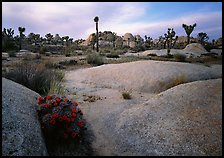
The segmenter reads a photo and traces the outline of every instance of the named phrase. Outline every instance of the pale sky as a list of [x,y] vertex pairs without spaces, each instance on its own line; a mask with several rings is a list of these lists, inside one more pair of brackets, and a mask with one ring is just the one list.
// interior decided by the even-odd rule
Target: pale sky
[[196,23],[197,25],[191,35],[191,36],[196,37],[199,32],[204,32],[208,34],[210,40],[218,38],[222,36],[222,2],[2,2],[2,28],[13,28],[16,36],[18,33],[18,27],[26,27],[25,36],[32,32],[40,34],[43,38],[48,33],[55,35],[57,32],[61,37],[67,35],[75,40],[80,38],[85,39],[92,33],[95,32],[95,26],[94,17],[99,16],[99,31],[111,31],[116,33],[121,36],[128,32],[134,35],[140,34],[144,38],[145,35],[149,36],[155,39],[167,32],[167,28],[174,28],[174,30],[178,36],[187,36],[182,26],[183,23],[190,25]]

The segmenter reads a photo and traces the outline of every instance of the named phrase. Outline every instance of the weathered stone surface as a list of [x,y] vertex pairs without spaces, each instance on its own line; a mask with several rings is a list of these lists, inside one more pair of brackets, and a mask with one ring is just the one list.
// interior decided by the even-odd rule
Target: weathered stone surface
[[188,44],[183,50],[193,52],[204,53],[208,52],[206,50],[201,44],[197,43],[190,43],[192,44]]
[[[90,124],[96,139],[93,140],[92,145],[94,151],[97,151],[97,155],[104,156],[177,156],[185,155],[188,156],[199,156],[222,155],[222,72],[222,65],[217,65],[207,66],[185,63],[180,63],[157,61],[140,61],[128,63],[104,65],[97,67],[73,71],[68,71],[65,76],[66,86],[72,97],[72,92],[77,92],[82,108],[85,117]],[[88,103],[83,100],[82,96],[98,96],[103,99],[95,102]],[[129,100],[124,100],[121,95],[124,90],[128,90],[133,98]],[[151,90],[157,86],[163,92],[153,93]],[[175,83],[188,82],[177,86]],[[163,87],[170,87],[168,89]]]
[[213,53],[214,53],[220,56],[222,55],[222,49],[211,49],[210,52]]
[[44,140],[42,134],[39,122],[37,116],[35,108],[36,99],[39,97],[39,94],[21,85],[7,79],[2,78],[2,155],[5,156],[44,156],[48,155]]
[[172,62],[156,61],[148,60],[146,61],[141,61],[133,62],[118,64],[109,64],[91,68],[85,69],[81,69],[74,72],[70,72],[68,75],[64,76],[70,80],[76,80],[77,82],[88,83],[92,83],[97,87],[108,86],[113,88],[120,89],[130,89],[142,92],[155,93],[163,91],[171,87],[179,82],[184,83],[199,80],[203,80],[208,79],[217,78],[222,76],[222,65],[214,65],[208,68],[207,66],[188,63]]
[[131,33],[125,33],[123,39],[126,41],[134,41],[135,40],[134,37]]
[[2,60],[7,60],[9,58],[9,54],[5,52],[2,52]]
[[117,133],[113,136],[116,145],[115,147],[118,151],[119,155],[158,156],[175,156],[179,155],[186,156],[222,156],[222,79],[212,79],[214,80],[198,81],[177,86],[161,93],[150,99],[145,103],[141,105],[137,105],[124,111],[118,118],[115,128],[111,133]]

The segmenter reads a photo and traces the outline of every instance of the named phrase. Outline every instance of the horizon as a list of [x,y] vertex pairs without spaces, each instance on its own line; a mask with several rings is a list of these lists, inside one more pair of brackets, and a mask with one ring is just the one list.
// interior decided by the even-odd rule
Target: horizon
[[90,34],[95,32],[95,26],[94,17],[99,16],[99,31],[103,32],[106,31],[111,31],[117,33],[118,36],[122,36],[126,33],[130,33],[134,35],[140,35],[143,39],[146,34],[156,40],[160,36],[167,32],[167,28],[173,28],[177,36],[186,36],[185,30],[182,28],[182,24],[193,25],[195,22],[197,25],[191,35],[192,37],[196,38],[198,33],[205,32],[209,37],[209,41],[222,37],[222,2],[25,2],[2,2],[2,28],[12,28],[14,31],[14,36],[19,34],[18,27],[25,27],[26,29],[25,33],[26,37],[29,33],[41,34],[39,35],[44,38],[47,33],[51,33],[53,35],[58,34],[62,37],[67,35],[75,40],[80,39],[87,39]]

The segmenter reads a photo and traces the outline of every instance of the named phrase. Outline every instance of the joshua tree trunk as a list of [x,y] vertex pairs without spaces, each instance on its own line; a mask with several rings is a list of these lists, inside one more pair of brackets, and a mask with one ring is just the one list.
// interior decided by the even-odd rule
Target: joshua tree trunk
[[187,35],[187,44],[190,44],[190,35]]
[[19,50],[21,50],[22,40],[21,41],[22,36],[21,38],[22,35],[20,33],[19,44]]
[[99,47],[98,36],[98,22],[96,22],[96,47],[97,53],[99,51]]
[[164,50],[166,48],[167,38],[164,43]]

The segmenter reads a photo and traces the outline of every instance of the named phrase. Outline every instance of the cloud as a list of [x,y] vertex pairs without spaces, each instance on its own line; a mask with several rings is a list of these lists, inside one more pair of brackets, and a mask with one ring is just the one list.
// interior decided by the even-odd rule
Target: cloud
[[150,3],[134,2],[87,2],[16,2],[2,2],[2,27],[11,27],[15,30],[15,34],[18,34],[18,27],[22,26],[26,28],[26,35],[31,32],[40,33],[42,37],[48,33],[56,34],[57,32],[61,36],[68,35],[74,39],[83,38],[83,39],[87,38],[89,34],[95,32],[95,24],[93,20],[95,16],[99,16],[99,31],[110,31],[115,32],[119,35],[123,35],[127,32],[134,34],[139,34],[143,37],[146,35],[157,38],[167,32],[167,27],[173,27],[177,34],[178,35],[186,35],[182,26],[183,23],[190,24],[197,23],[197,26],[192,34],[195,36],[199,31],[202,32],[210,33],[216,36],[221,36],[222,30],[222,12],[215,12],[195,11],[195,13],[181,16],[174,18],[171,20],[164,20],[157,19],[157,21],[147,21],[148,18],[154,14],[150,12]]

